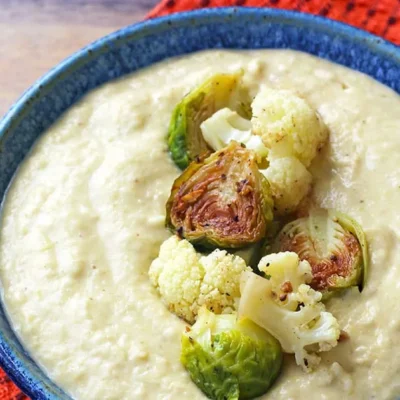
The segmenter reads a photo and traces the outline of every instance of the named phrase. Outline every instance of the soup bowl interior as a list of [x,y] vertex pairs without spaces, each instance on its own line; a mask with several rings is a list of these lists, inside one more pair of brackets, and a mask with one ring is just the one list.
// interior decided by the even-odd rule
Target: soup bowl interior
[[[293,49],[307,52],[365,73],[400,93],[400,49],[382,39],[343,24],[309,15],[279,10],[242,8],[221,8],[184,13],[144,22],[128,27],[99,40],[70,57],[52,70],[29,89],[13,107],[0,123],[1,150],[0,155],[0,194],[3,199],[8,187],[23,158],[27,155],[35,140],[67,109],[90,90],[114,79],[167,58],[207,49],[253,49],[268,48]],[[0,364],[26,394],[36,399],[70,399],[67,395],[50,380],[24,349],[11,327],[3,306],[0,306]]]

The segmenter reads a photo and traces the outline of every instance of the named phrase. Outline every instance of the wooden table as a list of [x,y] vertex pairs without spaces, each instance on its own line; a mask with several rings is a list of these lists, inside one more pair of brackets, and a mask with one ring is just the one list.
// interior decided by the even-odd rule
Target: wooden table
[[34,81],[67,56],[96,39],[119,28],[130,24],[143,18],[148,11],[156,4],[158,0],[0,0],[0,119],[10,106]]

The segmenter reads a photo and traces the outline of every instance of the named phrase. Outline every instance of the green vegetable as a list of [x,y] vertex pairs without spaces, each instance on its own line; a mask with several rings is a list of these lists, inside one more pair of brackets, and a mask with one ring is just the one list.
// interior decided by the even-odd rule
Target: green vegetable
[[362,250],[362,257],[361,276],[359,282],[359,290],[362,291],[366,284],[368,275],[369,260],[368,253],[368,247],[367,242],[364,231],[358,222],[354,220],[354,219],[343,213],[336,211],[336,216],[341,226],[346,230],[350,232],[353,236],[357,238]]
[[241,248],[259,242],[266,235],[268,224],[272,219],[273,202],[271,196],[268,182],[258,170],[254,152],[248,150],[237,143],[232,141],[230,145],[200,162],[192,162],[189,166],[173,184],[171,194],[166,206],[167,212],[166,225],[172,230],[192,243],[208,248],[218,247],[227,248]]
[[238,321],[235,314],[225,315],[216,315],[202,307],[199,313],[197,321],[190,330],[182,335],[182,344],[181,361],[187,370],[195,384],[211,399],[220,400],[252,399],[266,393],[280,373],[282,362],[282,352],[279,342],[266,331],[247,319],[242,319]]
[[315,289],[321,291],[326,296],[330,293],[345,289],[352,286],[358,286],[361,291],[366,281],[368,262],[367,244],[363,230],[357,222],[348,216],[331,209],[327,210],[311,210],[308,217],[299,219],[289,223],[281,231],[272,247],[272,251],[291,251],[297,253],[301,260],[306,260],[311,264],[313,279],[310,285]]
[[261,241],[257,243],[238,250],[229,250],[229,253],[236,255],[243,259],[247,265],[251,267],[255,270],[262,256],[263,241]]
[[[173,160],[179,168],[184,169],[197,157],[207,153],[211,150],[204,139],[200,127],[201,123],[207,119],[217,111],[229,105],[234,99],[234,92],[238,86],[240,78],[240,74],[216,74],[185,96],[182,100],[175,108],[171,118],[168,135],[168,146]],[[239,105],[240,108],[245,109],[248,113],[248,108],[243,105]]]

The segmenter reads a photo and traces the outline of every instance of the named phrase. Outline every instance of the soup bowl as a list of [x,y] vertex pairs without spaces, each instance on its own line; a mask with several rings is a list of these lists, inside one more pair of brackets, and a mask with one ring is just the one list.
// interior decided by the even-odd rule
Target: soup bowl
[[[25,92],[0,123],[0,194],[2,199],[19,165],[31,148],[36,139],[73,104],[89,91],[109,81],[168,58],[207,49],[252,49],[269,48],[292,49],[306,52],[365,73],[400,93],[400,48],[372,35],[343,24],[316,16],[280,10],[244,8],[218,8],[184,13],[142,22],[122,29],[99,40],[76,53],[50,71]],[[51,381],[24,348],[10,324],[4,306],[0,306],[0,364],[21,389],[29,396],[35,399],[69,399],[70,397]]]

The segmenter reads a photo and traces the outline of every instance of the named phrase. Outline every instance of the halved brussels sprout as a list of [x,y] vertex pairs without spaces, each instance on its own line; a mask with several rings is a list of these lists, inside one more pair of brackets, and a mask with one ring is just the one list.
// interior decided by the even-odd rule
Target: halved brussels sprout
[[193,243],[206,247],[239,248],[258,242],[266,235],[268,222],[272,220],[272,213],[273,203],[268,182],[258,170],[254,152],[246,149],[236,142],[232,142],[229,146],[213,154],[203,161],[191,163],[188,167],[173,184],[171,194],[166,206],[167,212],[166,225],[181,236]]
[[245,261],[246,265],[252,268],[257,271],[257,266],[262,256],[263,246],[264,242],[263,240],[251,245],[243,248],[237,249],[228,249],[228,252],[243,259]]
[[311,211],[308,217],[298,219],[286,225],[281,231],[272,247],[272,251],[291,251],[297,253],[301,260],[307,260],[311,265],[313,277],[311,284],[313,288],[325,293],[333,292],[353,286],[358,286],[361,292],[365,284],[368,262],[367,245],[364,233],[359,224],[347,215],[331,209],[327,210],[320,209]]
[[[198,156],[211,151],[204,138],[200,127],[201,123],[207,119],[217,111],[228,106],[233,102],[238,102],[233,94],[239,83],[241,74],[236,72],[235,74],[216,74],[185,96],[179,104],[175,107],[170,123],[168,135],[168,146],[173,160],[179,168],[184,169]],[[243,110],[249,111],[245,104],[245,103],[236,104],[236,106]]]
[[221,400],[253,399],[267,392],[280,373],[282,362],[282,351],[279,342],[265,330],[246,318],[237,320],[236,314],[222,315],[216,315],[206,309],[202,308],[195,324],[182,335],[182,344],[181,361],[189,373],[193,381],[210,399]]

